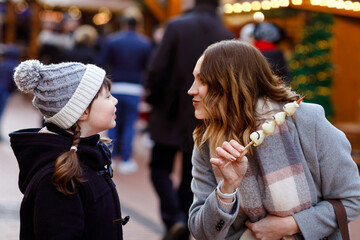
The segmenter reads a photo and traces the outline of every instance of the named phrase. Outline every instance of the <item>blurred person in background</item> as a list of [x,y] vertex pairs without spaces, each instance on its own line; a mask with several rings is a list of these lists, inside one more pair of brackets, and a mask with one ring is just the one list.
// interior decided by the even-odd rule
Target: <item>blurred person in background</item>
[[65,16],[63,20],[59,23],[51,22],[44,22],[40,33],[38,37],[39,49],[39,58],[42,63],[47,64],[55,63],[59,63],[63,61],[63,55],[64,51],[72,49],[74,45],[73,32],[78,26],[74,20],[67,16]]
[[[208,45],[221,40],[234,38],[233,34],[226,28],[218,17],[217,12],[218,0],[196,0],[193,8],[177,18],[173,19],[167,23],[162,41],[158,46],[149,64],[146,86],[146,101],[153,106],[149,116],[149,129],[151,137],[154,142],[154,146],[152,150],[150,167],[151,171],[151,180],[160,199],[160,207],[161,217],[166,227],[167,232],[163,239],[189,239],[189,233],[187,226],[188,212],[193,199],[193,195],[190,188],[191,176],[191,159],[193,144],[192,133],[196,125],[191,98],[186,94],[193,80],[192,72],[198,58]],[[170,177],[173,167],[175,155],[180,151],[182,155],[182,175],[179,187],[175,188]]]
[[120,158],[121,160],[117,167],[121,174],[129,174],[137,171],[138,167],[136,162],[131,158],[132,150],[132,144],[135,131],[134,125],[138,117],[138,107],[143,91],[143,75],[148,63],[152,48],[150,40],[136,31],[138,22],[134,17],[124,17],[122,20],[121,29],[120,31],[108,37],[102,47],[98,61],[98,65],[104,67],[110,71],[113,82],[111,91],[114,97],[118,100],[117,114],[117,124],[115,128],[108,131],[108,137],[112,139],[113,143],[113,148],[112,157],[113,161]]
[[283,38],[283,31],[276,25],[272,23],[267,22],[263,22],[256,25],[254,29],[253,34],[255,40],[253,43],[256,48],[260,50],[267,60],[273,72],[278,76],[288,85],[290,84],[290,75],[288,70],[286,61],[283,52],[276,46]]
[[240,31],[240,36],[239,40],[252,44],[253,44],[255,39],[253,33],[254,33],[255,25],[254,23],[247,23],[249,24],[245,24]]
[[98,36],[98,32],[93,26],[89,25],[82,25],[75,29],[73,36],[74,40],[74,47],[69,50],[65,51],[64,56],[64,61],[72,61],[84,63],[84,64],[95,63],[97,53],[95,47],[97,40]]
[[15,89],[15,84],[13,80],[13,76],[15,67],[19,64],[20,58],[20,50],[14,45],[5,45],[4,48],[2,55],[3,55],[1,59],[0,60],[0,141],[2,138],[1,129],[2,125],[1,124],[2,115],[6,106],[7,101],[10,95]]

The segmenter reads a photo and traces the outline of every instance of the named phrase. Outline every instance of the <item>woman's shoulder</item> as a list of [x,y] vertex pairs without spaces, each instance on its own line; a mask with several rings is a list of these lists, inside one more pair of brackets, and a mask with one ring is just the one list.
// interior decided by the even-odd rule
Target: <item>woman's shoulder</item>
[[320,105],[312,103],[308,103],[302,102],[301,104],[300,102],[300,107],[296,110],[295,115],[297,122],[306,124],[314,122],[319,121],[320,118],[324,118],[325,120],[325,113],[324,108]]
[[297,113],[301,113],[299,112],[310,114],[310,113],[314,114],[324,112],[324,108],[321,105],[313,103],[301,102],[300,105],[299,110],[298,108]]
[[193,152],[193,155],[197,155],[203,158],[210,155],[210,151],[208,142],[204,142],[206,143],[203,143],[199,146],[198,146],[195,144]]

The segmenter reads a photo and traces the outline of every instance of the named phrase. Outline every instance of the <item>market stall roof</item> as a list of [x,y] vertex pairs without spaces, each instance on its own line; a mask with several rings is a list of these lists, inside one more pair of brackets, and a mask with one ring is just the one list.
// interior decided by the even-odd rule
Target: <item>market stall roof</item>
[[135,6],[135,4],[136,4],[134,0],[84,0],[37,0],[39,3],[54,7],[62,7],[66,8],[71,6],[75,6],[84,10],[97,10],[101,8],[102,7],[106,7],[110,9],[111,11],[116,12],[120,12],[129,7]]

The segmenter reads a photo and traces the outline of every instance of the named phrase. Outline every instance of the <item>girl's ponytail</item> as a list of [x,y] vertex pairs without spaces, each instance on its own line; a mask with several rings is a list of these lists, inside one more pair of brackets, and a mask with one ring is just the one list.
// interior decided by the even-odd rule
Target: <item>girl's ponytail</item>
[[55,164],[54,169],[54,173],[52,177],[52,180],[57,190],[62,193],[66,195],[70,195],[76,193],[76,182],[83,182],[83,169],[78,158],[76,151],[80,141],[80,126],[76,123],[70,128],[74,135],[74,139],[73,140],[71,149],[67,152],[64,153],[57,158]]

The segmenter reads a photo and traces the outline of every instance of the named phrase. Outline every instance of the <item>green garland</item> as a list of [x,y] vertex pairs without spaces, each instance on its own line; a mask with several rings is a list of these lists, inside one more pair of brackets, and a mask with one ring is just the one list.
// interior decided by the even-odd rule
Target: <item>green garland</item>
[[330,58],[331,43],[333,27],[333,17],[331,14],[323,13],[310,13],[310,19],[305,28],[302,42],[295,47],[295,52],[293,58],[289,61],[289,66],[292,78],[291,85],[292,89],[305,96],[306,101],[316,103],[322,105],[328,118],[332,118],[334,114],[333,106],[331,101],[333,76],[333,65]]

